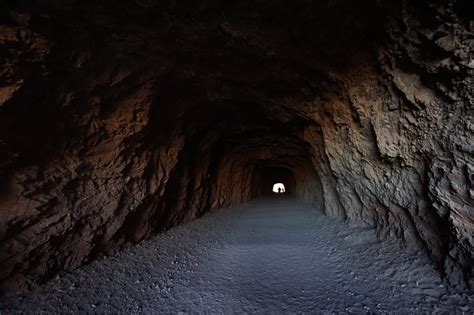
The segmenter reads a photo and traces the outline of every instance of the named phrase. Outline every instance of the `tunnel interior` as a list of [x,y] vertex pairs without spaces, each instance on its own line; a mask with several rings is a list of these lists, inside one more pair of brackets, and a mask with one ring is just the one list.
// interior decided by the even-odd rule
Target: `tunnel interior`
[[346,221],[375,230],[381,239],[391,239],[430,258],[435,269],[453,286],[472,287],[474,164],[470,140],[474,135],[472,120],[473,32],[472,14],[466,1],[355,1],[200,1],[65,1],[0,1],[0,52],[7,57],[0,60],[0,248],[0,294],[16,294],[53,278],[58,272],[75,268],[199,217],[213,210],[239,205],[259,196],[275,196],[270,189],[276,181],[285,184],[286,194],[311,205],[336,221]]

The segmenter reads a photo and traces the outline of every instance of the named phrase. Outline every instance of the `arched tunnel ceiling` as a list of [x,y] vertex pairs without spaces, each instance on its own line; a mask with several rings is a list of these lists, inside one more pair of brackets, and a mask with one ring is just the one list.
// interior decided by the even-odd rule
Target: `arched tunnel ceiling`
[[23,291],[34,283],[46,281],[60,270],[76,267],[215,209],[242,203],[256,196],[253,184],[262,180],[261,167],[282,167],[289,170],[295,179],[294,196],[323,209],[328,216],[377,229],[380,237],[392,238],[431,257],[437,269],[454,285],[472,285],[473,208],[472,105],[472,11],[467,0],[427,1],[282,1],[74,1],[31,0],[0,2],[0,52],[6,56],[0,63],[0,250],[7,255],[0,262],[1,294]]

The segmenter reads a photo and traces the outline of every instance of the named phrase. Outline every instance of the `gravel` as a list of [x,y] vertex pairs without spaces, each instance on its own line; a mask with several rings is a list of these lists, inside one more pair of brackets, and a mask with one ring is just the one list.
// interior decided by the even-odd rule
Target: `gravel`
[[378,240],[374,230],[359,228],[347,223],[331,220],[315,209],[291,199],[278,197],[273,199],[258,199],[241,206],[210,213],[202,218],[178,227],[115,255],[65,273],[56,279],[28,293],[0,300],[0,313],[155,313],[243,313],[421,313],[472,314],[474,303],[473,292],[451,292],[424,255],[404,249],[394,242]]

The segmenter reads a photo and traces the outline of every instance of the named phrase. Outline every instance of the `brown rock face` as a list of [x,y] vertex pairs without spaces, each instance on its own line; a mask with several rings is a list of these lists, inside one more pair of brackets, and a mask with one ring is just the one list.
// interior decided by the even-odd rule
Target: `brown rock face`
[[474,11],[468,0],[404,1],[396,5],[388,1],[251,1],[247,2],[191,1],[66,1],[44,1],[0,2],[0,217],[0,281],[2,294],[11,294],[48,280],[61,270],[73,268],[215,209],[241,203],[268,192],[273,181],[282,181],[292,195],[324,209],[328,216],[341,220],[349,220],[377,229],[381,237],[391,237],[430,256],[441,273],[454,285],[472,286],[472,266],[474,240],[473,75]]

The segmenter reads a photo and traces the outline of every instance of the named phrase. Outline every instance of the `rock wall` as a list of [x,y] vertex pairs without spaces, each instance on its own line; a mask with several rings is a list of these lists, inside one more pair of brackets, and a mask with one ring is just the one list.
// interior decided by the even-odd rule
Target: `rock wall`
[[335,218],[344,215],[351,219],[379,229],[382,234],[387,234],[428,253],[436,263],[438,268],[452,284],[461,285],[472,282],[473,210],[472,184],[473,94],[473,23],[465,15],[463,2],[449,3],[445,1],[443,5],[416,2],[412,5],[405,4],[395,10],[394,17],[388,17],[385,22],[388,36],[384,46],[377,47],[378,62],[375,66],[361,62],[339,78],[342,87],[331,100],[323,104],[323,112],[312,116],[320,125],[318,130],[308,129],[305,137],[309,143],[319,143],[314,150],[320,154],[319,164],[327,164],[320,171],[324,176],[326,207]]
[[71,1],[67,4],[45,1],[0,4],[0,53],[7,57],[0,60],[0,284],[2,294],[11,294],[48,280],[62,270],[73,268],[215,209],[242,203],[256,196],[255,183],[264,182],[262,167],[282,167],[294,174],[294,196],[322,208],[328,216],[376,228],[381,237],[391,237],[430,256],[441,273],[454,285],[472,285],[473,231],[473,92],[473,20],[466,1],[408,1],[395,5],[386,0],[362,5],[353,1],[313,1],[290,4],[283,1],[225,4],[209,1],[199,4],[177,4],[172,1],[81,2]]

